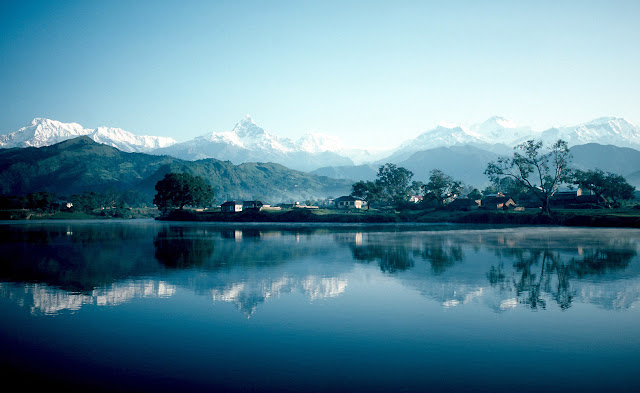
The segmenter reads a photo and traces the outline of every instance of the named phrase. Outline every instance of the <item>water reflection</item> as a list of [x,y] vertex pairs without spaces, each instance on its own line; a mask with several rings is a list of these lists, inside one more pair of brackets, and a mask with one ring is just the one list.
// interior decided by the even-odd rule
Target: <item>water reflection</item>
[[157,264],[149,247],[140,246],[150,241],[153,235],[147,228],[137,226],[117,225],[94,225],[73,229],[71,225],[32,225],[18,226],[0,225],[0,280],[13,282],[42,283],[66,291],[88,293],[98,287],[108,285],[132,277],[152,274],[157,271]]
[[526,305],[533,309],[544,308],[548,305],[543,295],[548,294],[558,305],[562,310],[570,307],[576,295],[576,291],[571,284],[571,280],[588,278],[594,276],[603,279],[615,272],[623,272],[637,254],[637,244],[629,240],[622,240],[612,239],[609,243],[595,245],[590,248],[579,246],[572,250],[568,245],[561,250],[556,250],[548,247],[542,248],[517,248],[515,244],[509,248],[500,248],[495,250],[499,257],[506,256],[514,260],[513,265],[514,271],[509,277],[505,274],[504,264],[492,265],[487,276],[492,287],[498,287],[502,292],[514,291],[519,303]]
[[180,288],[211,299],[212,303],[232,303],[247,316],[253,315],[260,306],[271,299],[298,293],[313,301],[337,298],[348,293],[349,286],[361,284],[365,278],[357,272],[365,268],[369,275],[377,271],[382,281],[397,282],[448,308],[474,304],[501,312],[524,306],[532,310],[544,310],[553,304],[565,311],[577,302],[595,304],[608,309],[630,308],[640,299],[640,266],[637,255],[638,231],[610,229],[572,229],[550,228],[543,230],[528,228],[477,230],[419,231],[415,230],[367,231],[362,229],[226,227],[151,223],[147,225],[125,223],[103,225],[69,224],[0,225],[0,295],[37,312],[53,314],[63,311],[76,311],[87,305],[119,305],[137,298],[174,296]]
[[209,237],[207,231],[198,231],[198,232],[181,227],[163,228],[154,238],[155,258],[166,267],[182,269],[193,267],[201,267],[210,259],[214,252],[214,240]]

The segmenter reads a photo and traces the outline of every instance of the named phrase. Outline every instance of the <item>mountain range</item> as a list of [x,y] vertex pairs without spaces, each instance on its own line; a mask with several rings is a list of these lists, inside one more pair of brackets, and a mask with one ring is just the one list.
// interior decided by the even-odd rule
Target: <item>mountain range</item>
[[630,183],[640,186],[640,128],[621,118],[603,117],[571,127],[557,127],[539,132],[527,126],[518,126],[512,121],[495,115],[482,123],[466,127],[442,124],[413,138],[388,151],[383,155],[360,149],[349,148],[336,137],[319,134],[307,134],[295,141],[263,130],[248,114],[229,131],[215,131],[181,143],[166,137],[141,136],[116,128],[100,127],[88,130],[76,123],[62,123],[51,119],[37,118],[17,131],[0,136],[0,147],[43,147],[80,136],[85,136],[96,142],[114,147],[123,152],[140,152],[160,156],[171,156],[186,162],[207,159],[227,161],[236,165],[254,162],[272,162],[297,170],[341,180],[363,180],[374,179],[380,165],[389,162],[405,167],[415,173],[414,180],[426,181],[430,170],[437,168],[466,183],[480,187],[489,182],[483,172],[486,164],[501,155],[511,155],[514,146],[529,139],[538,139],[549,145],[560,138],[568,142],[574,156],[572,165],[577,168],[589,169],[598,168],[627,176]]
[[87,129],[77,123],[65,123],[44,118],[35,118],[27,125],[14,132],[4,135],[0,135],[0,147],[4,148],[23,147],[38,147],[49,146],[63,141],[81,136],[86,136],[99,143],[106,144],[125,152],[147,152],[177,143],[174,139],[168,137],[150,136],[139,136],[119,128],[105,127],[99,127],[95,129]]
[[314,175],[290,169],[276,163],[245,163],[237,166],[230,162],[211,159],[188,161],[169,156],[123,152],[113,147],[97,143],[87,136],[82,136],[50,146],[6,149],[0,150],[0,195],[22,195],[33,192],[46,191],[65,196],[88,191],[102,192],[107,190],[128,191],[139,191],[150,202],[155,194],[155,184],[170,172],[186,172],[203,177],[213,188],[218,202],[230,199],[247,200],[258,199],[268,203],[296,201],[342,195],[349,192],[351,182]]
[[306,134],[297,141],[277,136],[267,132],[256,124],[248,114],[229,132],[213,132],[188,141],[157,149],[151,153],[156,154],[164,154],[188,160],[196,160],[206,158],[214,158],[222,160],[228,160],[236,164],[247,162],[275,162],[295,169],[307,171],[326,165],[353,165],[353,160],[339,153],[342,148],[341,142],[336,138],[319,134]]
[[307,133],[296,141],[266,131],[255,123],[248,114],[229,131],[214,131],[184,142],[176,142],[173,138],[152,136],[138,136],[119,128],[105,127],[87,129],[76,123],[64,123],[54,120],[38,118],[16,131],[0,136],[0,147],[40,147],[50,145],[79,136],[87,136],[97,142],[109,145],[126,152],[144,152],[161,155],[168,155],[187,160],[214,158],[239,164],[245,162],[275,162],[295,169],[308,171],[324,166],[338,166],[382,162],[401,162],[416,152],[441,147],[469,145],[501,154],[508,153],[514,145],[533,138],[550,144],[559,139],[567,141],[570,146],[593,143],[640,149],[640,126],[636,126],[621,118],[603,117],[571,127],[556,127],[543,131],[535,131],[530,127],[517,125],[512,121],[495,115],[482,123],[466,127],[442,124],[402,143],[397,147],[384,152],[376,152],[347,147],[338,137],[322,134]]

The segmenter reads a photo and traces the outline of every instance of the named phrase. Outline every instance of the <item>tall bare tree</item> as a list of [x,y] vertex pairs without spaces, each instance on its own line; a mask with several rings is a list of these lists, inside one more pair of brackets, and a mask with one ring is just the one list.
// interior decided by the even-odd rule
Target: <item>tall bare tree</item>
[[515,147],[513,157],[501,157],[494,161],[489,163],[484,173],[495,183],[502,177],[510,177],[526,188],[528,192],[538,198],[542,205],[542,213],[550,214],[549,200],[555,193],[560,185],[564,182],[570,181],[570,171],[568,167],[571,156],[566,142],[560,139],[546,150],[541,141],[529,140]]

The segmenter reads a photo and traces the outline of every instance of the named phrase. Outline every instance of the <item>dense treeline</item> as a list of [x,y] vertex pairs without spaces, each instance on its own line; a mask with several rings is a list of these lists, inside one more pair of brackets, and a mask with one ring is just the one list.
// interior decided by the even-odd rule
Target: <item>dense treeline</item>
[[500,193],[511,197],[515,200],[533,200],[540,204],[542,213],[549,215],[553,197],[561,186],[580,187],[595,194],[595,205],[602,204],[609,206],[619,206],[625,201],[635,198],[635,188],[629,184],[623,176],[597,169],[591,170],[570,170],[569,165],[571,158],[567,143],[561,140],[548,147],[534,140],[530,140],[515,147],[512,157],[502,157],[488,164],[484,172],[492,183],[481,192],[473,186],[467,186],[438,169],[432,169],[426,183],[413,180],[413,173],[407,169],[388,163],[379,167],[376,181],[360,181],[353,184],[351,195],[367,202],[369,208],[373,205],[400,208],[411,206],[411,202],[419,202],[419,207],[443,207],[458,198],[480,199],[487,196]]
[[96,214],[112,217],[130,217],[130,208],[139,208],[150,207],[144,194],[133,190],[122,192],[115,190],[109,190],[101,193],[87,191],[82,193],[65,196],[58,196],[49,192],[35,192],[22,196],[0,195],[0,210],[15,210],[26,209],[41,213],[51,214],[57,212]]

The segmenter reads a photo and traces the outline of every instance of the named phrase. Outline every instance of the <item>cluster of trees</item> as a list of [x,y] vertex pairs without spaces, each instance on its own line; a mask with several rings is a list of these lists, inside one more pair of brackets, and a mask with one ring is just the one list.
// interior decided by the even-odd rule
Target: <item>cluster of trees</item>
[[437,169],[431,170],[429,180],[426,184],[419,181],[412,181],[414,173],[405,168],[397,166],[388,162],[380,167],[375,181],[360,181],[353,184],[351,195],[367,202],[368,208],[373,204],[392,205],[400,207],[408,203],[411,196],[424,194],[424,199],[439,205],[443,205],[446,199],[460,194],[463,189],[462,182],[456,180]]
[[102,210],[107,209],[109,213],[116,216],[120,216],[122,212],[130,207],[144,207],[148,205],[148,201],[144,194],[132,190],[124,192],[113,190],[108,190],[103,192],[86,192],[69,196],[58,196],[50,192],[38,192],[30,193],[25,196],[14,196],[0,195],[0,209],[4,210],[19,209],[26,209],[33,210],[45,213],[52,213],[58,211],[70,211],[91,213],[98,209]]
[[619,205],[624,200],[634,199],[635,195],[635,187],[629,184],[623,176],[609,172],[606,173],[599,169],[585,171],[579,170],[574,171],[572,175],[572,183],[590,190],[596,195],[598,200],[603,198],[611,202],[615,205]]
[[562,184],[575,185],[591,191],[595,194],[598,202],[603,198],[612,203],[617,205],[623,200],[633,199],[635,195],[635,188],[629,184],[623,176],[609,172],[605,173],[601,170],[570,170],[569,165],[571,158],[567,143],[563,140],[559,140],[547,149],[540,141],[530,140],[515,147],[513,157],[502,157],[495,161],[489,163],[484,173],[488,176],[497,190],[505,189],[510,195],[520,195],[525,194],[535,197],[542,203],[542,213],[550,214],[550,200]]
[[[29,209],[49,213],[63,210],[90,213],[100,210],[104,214],[116,217],[126,216],[126,210],[131,207],[146,207],[149,202],[144,194],[133,190],[124,192],[113,190],[108,190],[103,192],[85,192],[64,197],[59,197],[49,192],[41,192],[31,193],[25,196],[12,196],[0,195],[0,209]],[[186,206],[208,206],[213,202],[214,198],[213,188],[201,177],[192,175],[188,173],[169,173],[154,186],[157,192],[152,202],[163,212],[174,209],[182,209]]]
[[[635,188],[627,183],[626,179],[620,175],[599,170],[573,170],[569,168],[571,157],[566,141],[559,140],[551,146],[545,147],[541,141],[530,140],[515,147],[512,157],[502,157],[495,161],[490,162],[484,172],[493,184],[484,190],[484,195],[501,192],[517,199],[526,196],[539,200],[543,213],[550,214],[550,201],[561,185],[575,185],[591,191],[597,196],[597,201],[605,200],[618,205],[621,201],[634,198]],[[400,206],[406,203],[412,195],[422,194],[424,203],[430,206],[442,206],[448,201],[461,195],[480,200],[483,193],[476,189],[468,186],[437,169],[432,170],[427,183],[412,181],[413,173],[405,168],[388,163],[380,167],[375,181],[360,181],[353,184],[351,195],[367,202],[369,206],[375,204]]]
[[208,206],[213,202],[214,198],[213,188],[201,177],[192,175],[188,173],[167,173],[163,179],[157,182],[155,188],[157,193],[153,201],[160,211],[165,212],[177,209],[182,210],[186,206]]
[[559,140],[551,146],[548,152],[543,151],[543,142],[530,140],[515,147],[515,151],[512,157],[501,157],[496,161],[490,162],[484,172],[494,184],[499,184],[501,177],[507,177],[513,180],[530,194],[539,199],[544,213],[550,213],[549,201],[560,185],[571,181],[570,172],[568,166],[571,157],[566,141]]

